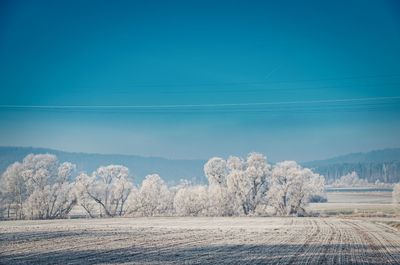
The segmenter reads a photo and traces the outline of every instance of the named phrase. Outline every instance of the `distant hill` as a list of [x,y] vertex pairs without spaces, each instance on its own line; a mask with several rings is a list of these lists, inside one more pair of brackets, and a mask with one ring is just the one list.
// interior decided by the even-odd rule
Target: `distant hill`
[[90,173],[102,165],[116,164],[120,164],[128,167],[133,175],[135,183],[139,183],[148,174],[156,173],[169,183],[176,183],[181,179],[186,179],[193,180],[197,182],[205,182],[203,167],[205,161],[201,160],[173,160],[155,157],[144,157],[132,155],[95,154],[66,152],[44,148],[20,147],[0,147],[0,172],[4,172],[8,165],[16,161],[20,161],[27,155],[31,153],[38,154],[48,153],[56,155],[61,162],[68,161],[77,165],[78,171],[84,171]]
[[400,148],[392,148],[390,149],[385,149],[362,153],[356,153],[335,157],[330,159],[314,161],[303,163],[303,166],[308,167],[325,176],[329,180],[333,180],[353,171],[356,171],[360,178],[366,179],[371,182],[375,182],[377,180],[390,183],[400,182]]
[[[44,148],[20,147],[0,147],[0,172],[2,172],[12,163],[16,161],[21,161],[27,154],[34,153],[34,154],[45,153],[55,154],[61,162],[68,161],[76,164],[78,171],[85,171],[90,173],[100,166],[112,164],[120,164],[128,167],[131,171],[137,184],[148,174],[157,173],[169,183],[176,183],[181,179],[187,179],[202,183],[206,182],[203,171],[204,160],[182,160],[168,159],[156,157],[145,157],[133,155],[125,155],[78,153],[68,152]],[[344,175],[353,171],[357,172],[360,178],[364,178],[371,182],[379,181],[391,183],[400,182],[400,148],[386,149],[373,151],[365,153],[356,153],[335,157],[330,159],[314,161],[302,163],[303,166],[311,168],[318,173],[323,175],[329,180],[334,180]]]

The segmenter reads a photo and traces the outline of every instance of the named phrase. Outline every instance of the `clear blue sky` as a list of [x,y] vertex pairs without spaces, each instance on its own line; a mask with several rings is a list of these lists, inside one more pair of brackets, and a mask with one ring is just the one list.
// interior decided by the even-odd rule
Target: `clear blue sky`
[[301,161],[324,158],[345,153],[400,146],[400,5],[398,1],[209,1],[23,1],[0,1],[0,145],[49,147],[70,151],[134,154],[175,158],[206,158],[214,155],[245,154],[251,151],[263,152],[273,160],[294,159]]

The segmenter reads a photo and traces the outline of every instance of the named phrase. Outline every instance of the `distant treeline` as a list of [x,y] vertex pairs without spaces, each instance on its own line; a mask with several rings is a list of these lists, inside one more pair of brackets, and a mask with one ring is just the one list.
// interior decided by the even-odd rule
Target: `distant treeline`
[[352,163],[342,163],[327,165],[318,166],[306,165],[311,167],[314,171],[324,176],[327,181],[336,180],[345,175],[352,172],[356,172],[360,178],[367,180],[372,183],[378,181],[386,183],[395,183],[400,182],[400,161],[394,161],[390,162],[374,162]]

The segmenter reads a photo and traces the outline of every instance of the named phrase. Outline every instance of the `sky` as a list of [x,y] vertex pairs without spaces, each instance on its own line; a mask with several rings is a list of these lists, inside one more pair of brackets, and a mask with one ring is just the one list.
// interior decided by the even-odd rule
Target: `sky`
[[10,1],[0,1],[0,145],[45,147],[78,152],[114,153],[189,159],[206,158],[213,156],[244,155],[253,151],[262,152],[272,161],[291,159],[302,161],[321,159],[348,153],[400,146],[400,3],[396,1],[201,1]]

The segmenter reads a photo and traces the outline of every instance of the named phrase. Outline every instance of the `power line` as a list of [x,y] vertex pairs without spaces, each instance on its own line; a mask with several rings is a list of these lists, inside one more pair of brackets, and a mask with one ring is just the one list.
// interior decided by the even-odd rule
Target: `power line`
[[307,101],[291,101],[269,102],[259,102],[237,103],[224,103],[202,104],[184,104],[152,105],[0,105],[0,108],[33,109],[179,109],[202,108],[248,107],[276,106],[283,105],[304,105],[317,104],[340,103],[352,103],[374,101],[400,100],[400,96],[392,96],[390,97],[370,97],[358,98],[336,99],[309,100]]

